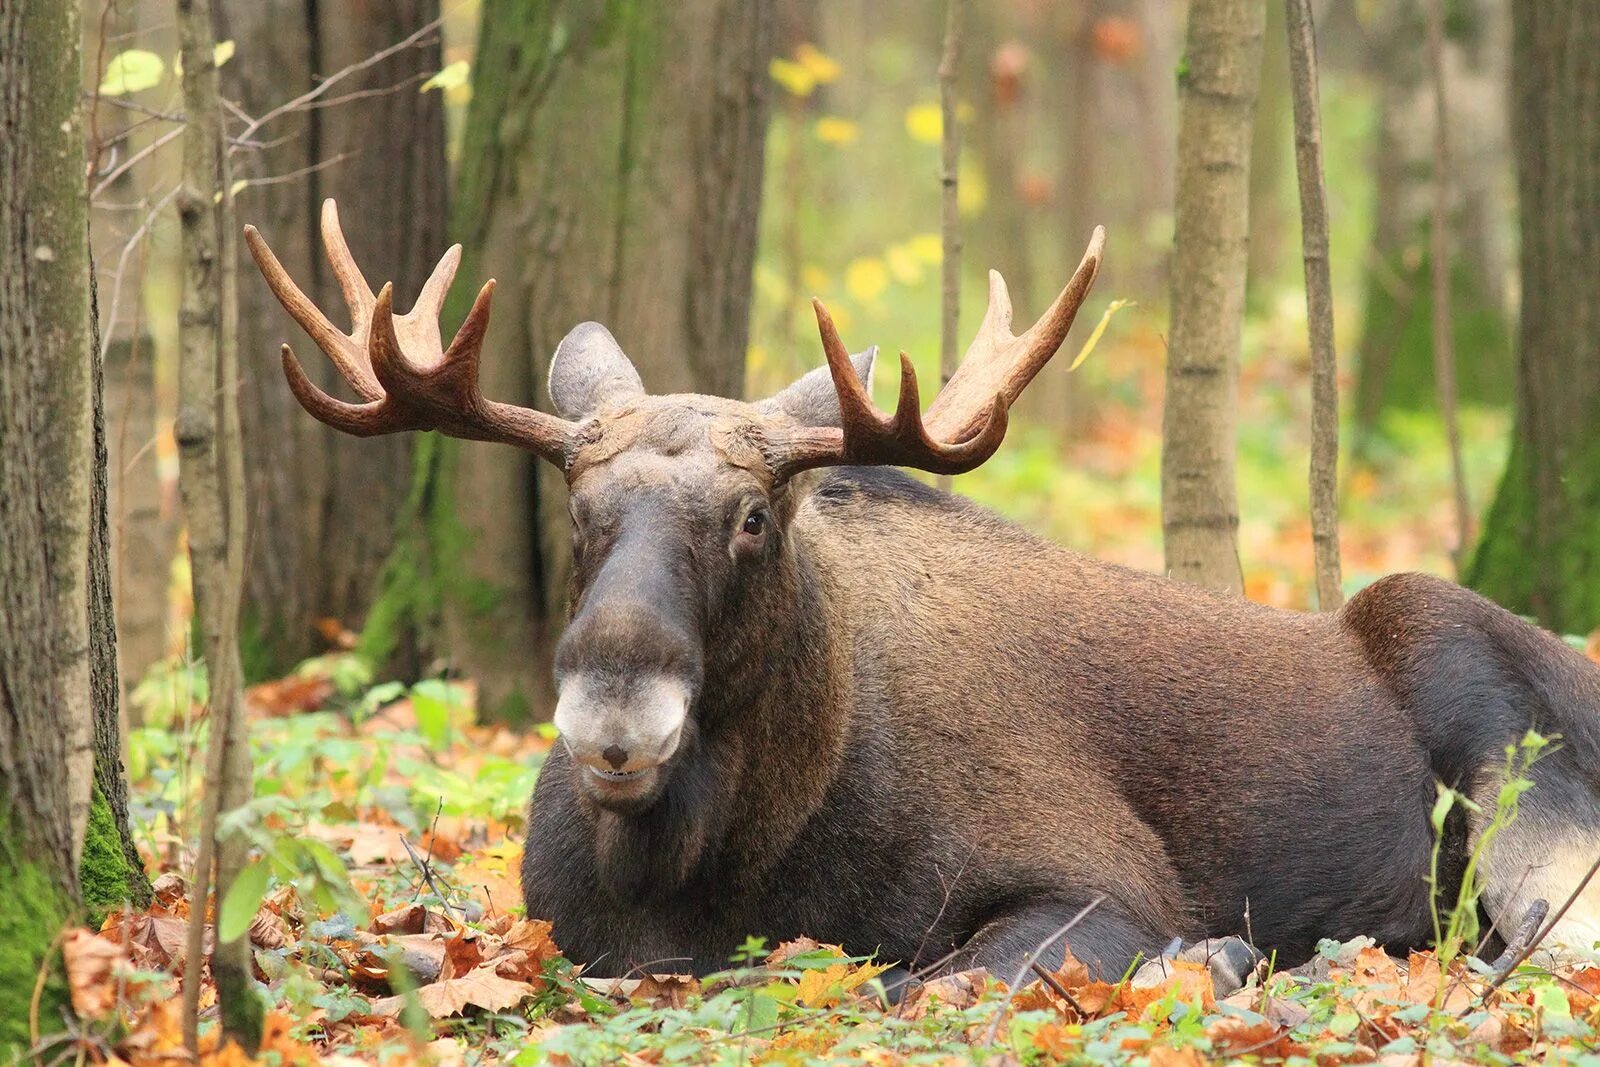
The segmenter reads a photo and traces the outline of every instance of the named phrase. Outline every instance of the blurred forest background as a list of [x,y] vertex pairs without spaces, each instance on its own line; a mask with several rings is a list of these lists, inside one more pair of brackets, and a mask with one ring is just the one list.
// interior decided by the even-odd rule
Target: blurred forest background
[[[506,0],[220,0],[216,16],[237,220],[257,225],[319,304],[340,307],[316,237],[319,203],[332,196],[373,288],[392,277],[404,307],[447,243],[463,241],[467,254],[450,321],[482,277],[501,281],[483,372],[488,396],[542,403],[542,368],[563,332],[585,317],[606,321],[656,390],[765,395],[822,361],[808,298],[825,298],[849,343],[908,350],[929,382],[937,371],[940,323],[940,5],[879,0],[785,0],[764,4],[530,4]],[[1109,260],[1083,318],[1088,327],[1114,299],[1129,301],[1080,370],[1057,358],[1027,395],[1005,448],[955,488],[1069,547],[1140,568],[1162,570],[1161,437],[1185,4],[1158,0],[989,0],[968,5],[958,83],[961,336],[982,316],[988,267],[1005,273],[1022,321],[1031,321],[1069,275],[1094,223],[1109,229]],[[1467,571],[1512,444],[1518,234],[1510,118],[1511,16],[1507,0],[1448,0],[1442,56],[1448,87],[1450,293],[1469,529],[1465,546],[1434,384],[1430,238],[1435,112],[1421,0],[1329,0],[1316,6],[1343,434],[1339,490],[1346,592],[1394,570]],[[304,415],[284,385],[275,352],[281,340],[307,345],[244,258],[239,273],[240,392],[248,526],[241,652],[247,682],[279,676],[310,655],[353,646],[381,673],[412,678],[445,670],[477,679],[491,715],[545,718],[550,704],[547,650],[562,617],[566,518],[559,480],[512,450],[411,435],[361,441],[338,435]],[[95,250],[105,351],[114,579],[124,686],[192,660],[174,434],[179,319],[178,88],[172,8],[165,0],[84,0]],[[1284,7],[1269,3],[1249,159],[1249,265],[1238,395],[1238,546],[1247,597],[1277,606],[1315,606],[1306,482],[1311,392]],[[1600,624],[1600,596],[1545,601],[1503,583],[1486,591],[1570,634]],[[339,85],[296,105],[334,74]]]

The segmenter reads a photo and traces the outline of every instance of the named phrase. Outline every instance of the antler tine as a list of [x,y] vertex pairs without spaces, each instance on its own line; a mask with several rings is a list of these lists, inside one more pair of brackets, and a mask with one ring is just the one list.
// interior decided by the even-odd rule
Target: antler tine
[[375,302],[372,290],[350,251],[339,222],[336,202],[330,197],[322,202],[320,227],[327,258],[352,316],[352,335],[359,336],[363,331],[364,324],[370,319]]
[[1061,345],[1097,275],[1103,255],[1105,230],[1097,226],[1077,270],[1046,312],[1020,336],[1012,335],[1012,304],[1003,278],[995,271],[990,271],[990,301],[985,316],[959,368],[926,412],[925,423],[939,440],[964,440],[981,433],[991,397],[1001,397],[1008,408]]
[[458,243],[451,246],[440,259],[419,293],[410,314],[414,315],[425,314],[436,319],[443,309],[444,302],[452,285],[462,257],[462,246]]
[[356,334],[347,335],[339,331],[308,296],[298,287],[254,226],[246,224],[244,231],[247,246],[259,270],[279,302],[335,365],[340,373],[357,393],[369,401],[381,399],[384,393],[365,361],[365,356]]
[[421,424],[400,425],[386,399],[353,404],[331,397],[309,380],[289,344],[281,345],[281,362],[292,393],[305,410],[320,421],[343,432],[362,437],[384,434],[403,429],[420,429]]
[[1104,229],[1097,227],[1077,272],[1046,313],[1019,338],[1011,333],[1013,310],[1005,282],[998,272],[990,271],[990,303],[963,363],[923,415],[915,370],[907,354],[901,352],[901,382],[895,413],[888,417],[877,409],[855,372],[831,315],[819,300],[813,300],[820,335],[840,409],[840,427],[787,427],[773,434],[774,467],[780,479],[808,468],[847,464],[886,464],[910,466],[940,474],[963,473],[981,464],[997,450],[1007,430],[1009,408],[1035,374],[1059,348],[1095,278],[1103,254]]

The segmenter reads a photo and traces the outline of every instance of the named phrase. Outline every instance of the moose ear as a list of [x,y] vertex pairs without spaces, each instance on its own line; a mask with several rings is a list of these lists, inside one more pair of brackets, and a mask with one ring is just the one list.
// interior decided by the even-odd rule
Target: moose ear
[[[829,426],[836,427],[840,424],[841,416],[836,390],[828,367],[824,366],[808,372],[788,387],[757,405],[759,410],[767,414],[785,413],[802,425],[817,427]],[[850,357],[857,374],[870,394],[872,386],[872,375],[878,347],[874,346]]]
[[559,344],[551,361],[548,380],[549,393],[558,414],[569,420],[578,421],[593,415],[603,404],[643,396],[645,391],[638,372],[606,327],[596,322],[584,322],[573,328]]

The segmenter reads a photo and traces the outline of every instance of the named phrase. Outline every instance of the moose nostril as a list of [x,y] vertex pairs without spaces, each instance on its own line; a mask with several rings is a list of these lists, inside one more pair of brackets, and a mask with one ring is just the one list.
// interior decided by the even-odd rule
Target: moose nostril
[[620,770],[628,760],[628,753],[617,745],[613,744],[605,749],[601,755],[614,769]]

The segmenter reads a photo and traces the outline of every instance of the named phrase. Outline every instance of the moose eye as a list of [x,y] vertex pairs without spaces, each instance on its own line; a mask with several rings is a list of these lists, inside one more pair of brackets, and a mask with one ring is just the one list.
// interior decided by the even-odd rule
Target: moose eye
[[767,527],[768,518],[766,512],[759,510],[754,510],[746,517],[741,528],[743,533],[754,537],[762,535]]

